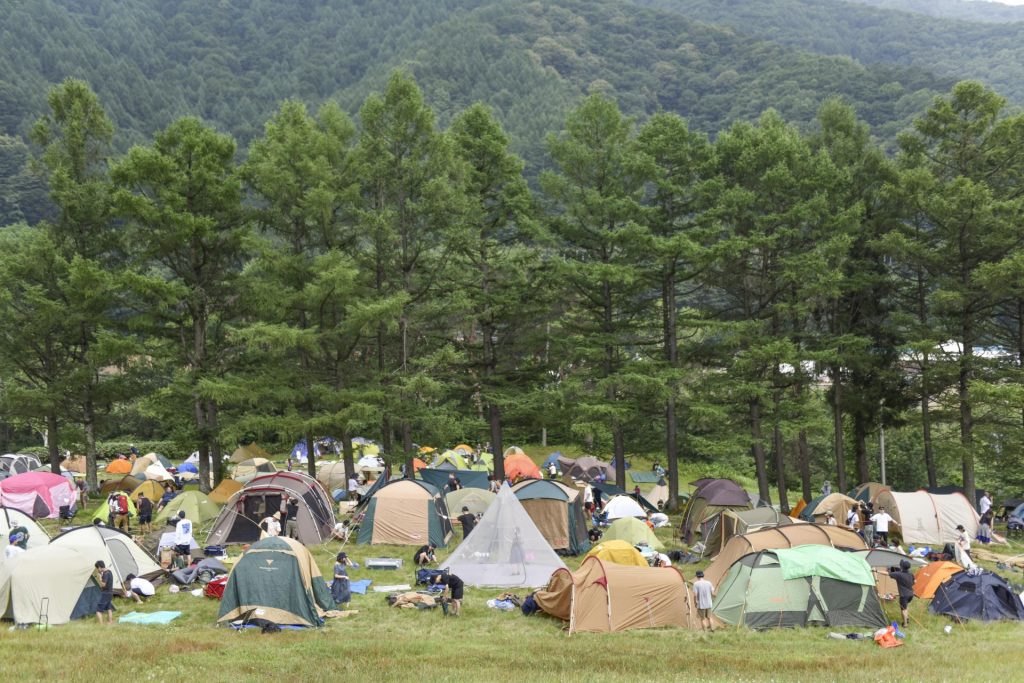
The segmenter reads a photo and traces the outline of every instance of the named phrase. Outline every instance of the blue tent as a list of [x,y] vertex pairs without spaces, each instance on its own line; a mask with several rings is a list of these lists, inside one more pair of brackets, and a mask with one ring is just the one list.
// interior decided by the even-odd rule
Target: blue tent
[[[317,458],[337,455],[341,452],[341,443],[331,437],[316,437],[314,440],[314,447]],[[305,439],[302,439],[295,444],[290,454],[291,458],[300,462],[306,462],[308,459],[308,451]]]
[[553,462],[560,472],[562,468],[557,459],[562,455],[559,451],[555,451],[548,456],[543,463],[541,470],[546,474],[547,470]]
[[420,479],[429,483],[440,491],[447,493],[445,489],[449,476],[453,474],[458,478],[464,488],[475,488],[489,490],[488,472],[482,471],[422,468],[417,473]]
[[179,473],[198,473],[198,468],[193,464],[188,462],[184,462],[176,468]]

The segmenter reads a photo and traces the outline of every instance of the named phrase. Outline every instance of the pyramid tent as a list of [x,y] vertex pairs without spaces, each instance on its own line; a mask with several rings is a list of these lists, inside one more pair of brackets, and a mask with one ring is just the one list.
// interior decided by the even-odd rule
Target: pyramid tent
[[605,531],[602,537],[602,541],[621,540],[633,545],[645,544],[656,550],[660,550],[665,547],[657,538],[653,532],[644,521],[630,517],[626,517],[614,521]]
[[27,546],[30,549],[35,547],[44,546],[49,543],[49,535],[32,518],[19,510],[14,508],[0,507],[0,551],[8,545],[8,539],[11,529],[21,526],[28,530],[29,536]]
[[192,521],[195,526],[200,527],[217,518],[221,508],[206,495],[198,491],[190,490],[180,494],[170,501],[156,516],[154,520],[156,524],[161,524],[173,516],[177,516],[180,510],[184,510],[188,519]]
[[62,461],[61,466],[71,472],[81,474],[86,474],[87,462],[85,456],[72,456]]
[[125,533],[109,527],[93,525],[88,525],[74,528],[59,535],[51,541],[50,546],[62,546],[76,550],[88,558],[92,564],[99,560],[103,560],[113,574],[116,587],[122,588],[126,586],[126,578],[130,573],[142,578],[152,579],[162,575],[164,571],[152,556],[135,543],[133,539]]
[[495,500],[473,530],[453,552],[440,568],[450,570],[470,585],[492,587],[537,587],[546,585],[553,572],[566,567],[548,543],[507,483],[502,486]]
[[174,478],[167,469],[160,463],[154,463],[146,467],[144,474],[146,479],[161,482],[172,482]]
[[[10,619],[19,624],[39,623],[42,619],[49,625],[65,624],[71,620],[92,616],[100,597],[99,586],[91,579],[95,561],[76,549],[54,545],[48,545],[31,549],[8,560],[0,562],[0,618]],[[47,605],[45,617],[41,613],[41,605]]]
[[431,467],[435,469],[442,465],[449,464],[458,470],[465,470],[469,469],[465,459],[462,454],[452,450],[448,450],[436,457],[431,464]]
[[147,472],[148,468],[154,465],[159,465],[160,467],[153,471],[165,470],[169,469],[174,466],[166,457],[158,453],[152,452],[141,457],[137,458],[132,466],[131,474],[138,477],[142,474]]
[[669,489],[664,478],[660,478],[656,484],[645,495],[646,499],[651,502],[660,509],[666,506],[669,501]]
[[210,492],[209,496],[210,500],[219,505],[226,504],[231,497],[233,495],[243,487],[243,484],[233,479],[224,479]]

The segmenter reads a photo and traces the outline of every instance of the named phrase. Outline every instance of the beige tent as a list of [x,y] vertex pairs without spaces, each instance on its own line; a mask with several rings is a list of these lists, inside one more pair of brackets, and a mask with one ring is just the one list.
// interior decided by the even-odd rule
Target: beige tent
[[30,549],[35,547],[44,546],[49,543],[49,537],[45,530],[30,517],[18,509],[10,507],[0,507],[0,551],[8,545],[8,540],[11,529],[21,526],[28,530],[29,536],[27,545]]
[[705,571],[705,577],[717,586],[735,561],[747,554],[759,551],[794,547],[804,545],[824,545],[846,550],[861,550],[867,547],[862,538],[855,532],[845,527],[807,523],[763,529],[751,533],[734,536],[728,540],[713,562]]
[[61,464],[61,466],[72,472],[80,474],[86,474],[87,461],[85,456],[75,455],[64,460]]
[[699,623],[688,588],[681,573],[673,567],[659,568],[628,566],[603,561],[595,557],[587,557],[574,573],[561,568],[553,573],[546,588],[535,593],[535,599],[541,610],[555,617],[569,622],[569,632],[610,632],[641,628],[652,628],[665,626],[692,627]]
[[239,463],[256,458],[260,458],[268,460],[273,457],[255,442],[243,446],[239,446],[232,454],[228,461],[232,463]]
[[347,479],[344,461],[326,464],[319,468],[317,472],[316,478],[323,486],[329,494],[338,489],[347,491]]
[[895,528],[889,532],[899,532],[905,544],[941,544],[955,542],[958,534],[956,530],[957,525],[963,525],[969,537],[973,538],[977,535],[979,523],[978,514],[965,497],[959,493],[939,495],[921,491],[910,493],[883,491],[877,495],[874,504],[875,513],[882,507],[895,519]]
[[668,506],[669,500],[669,489],[663,478],[645,494],[645,498],[660,509]]
[[166,471],[166,469],[172,465],[167,458],[156,453],[149,453],[145,455],[137,458],[132,465],[130,474],[136,477],[140,477],[146,473],[149,467],[154,465],[158,465],[160,470]]
[[761,529],[794,524],[798,521],[770,507],[762,507],[749,510],[724,510],[711,519],[706,526],[707,530],[703,537],[703,546],[702,557],[714,557],[722,548],[728,540],[734,536],[753,532]]
[[832,512],[837,524],[845,525],[850,510],[858,507],[858,501],[841,493],[836,492],[812,500],[800,513],[800,518],[806,521],[825,523],[827,513]]
[[420,545],[432,543],[439,547],[445,547],[453,534],[452,524],[444,498],[435,487],[424,481],[412,479],[399,479],[384,485],[374,493],[367,504],[363,520],[359,528],[358,543],[363,544]]
[[223,505],[227,503],[231,496],[243,487],[242,483],[232,479],[224,479],[210,492],[209,496],[210,500],[219,505]]
[[263,458],[256,458],[241,462],[235,466],[230,477],[244,485],[259,475],[267,473],[272,473],[278,471],[273,463]]
[[91,577],[95,560],[76,549],[59,545],[48,545],[29,550],[0,563],[0,617],[24,624],[45,622],[51,625],[58,625],[94,614],[100,590]]
[[164,571],[152,556],[135,543],[130,536],[114,528],[95,525],[76,527],[57,536],[51,541],[50,546],[61,546],[74,549],[89,559],[92,564],[101,559],[113,573],[116,587],[124,587],[126,578],[130,573],[142,578],[152,579],[162,575]]
[[484,513],[495,500],[496,495],[488,490],[472,488],[465,488],[446,494],[445,498],[447,507],[451,514],[457,516],[462,514],[462,508],[467,507],[470,513],[475,515]]
[[144,494],[147,498],[155,504],[159,501],[165,492],[165,488],[161,484],[154,480],[146,480],[133,490],[131,492],[129,496],[135,504],[138,504],[139,496]]

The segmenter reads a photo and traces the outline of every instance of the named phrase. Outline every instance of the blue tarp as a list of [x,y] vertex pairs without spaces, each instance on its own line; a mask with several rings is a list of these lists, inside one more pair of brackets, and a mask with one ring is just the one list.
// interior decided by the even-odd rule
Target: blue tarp
[[372,579],[363,579],[355,581],[350,581],[350,591],[354,594],[366,594],[369,587],[372,583]]
[[137,612],[132,612],[118,618],[119,623],[153,624],[162,625],[166,625],[181,615],[181,611],[159,611],[147,613]]
[[179,473],[198,473],[198,468],[192,463],[184,462],[176,468]]

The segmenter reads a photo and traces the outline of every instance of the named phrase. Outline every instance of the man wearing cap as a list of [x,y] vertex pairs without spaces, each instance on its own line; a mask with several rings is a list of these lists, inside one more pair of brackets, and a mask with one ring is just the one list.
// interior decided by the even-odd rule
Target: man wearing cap
[[461,515],[457,518],[462,526],[464,537],[465,539],[472,532],[477,522],[475,515],[470,513],[468,507],[463,506]]
[[898,595],[902,618],[902,624],[905,628],[908,624],[908,607],[914,596],[914,577],[909,571],[911,566],[910,561],[903,559],[900,563],[899,567],[891,567],[888,573],[897,585],[898,589]]
[[702,630],[714,631],[710,615],[711,609],[713,605],[713,599],[716,594],[716,590],[710,581],[704,579],[704,571],[698,570],[696,573],[697,580],[693,583],[693,589],[696,600],[699,618],[701,619],[701,626]]

